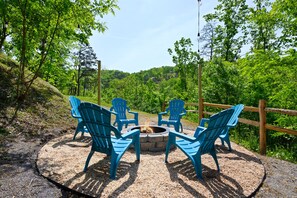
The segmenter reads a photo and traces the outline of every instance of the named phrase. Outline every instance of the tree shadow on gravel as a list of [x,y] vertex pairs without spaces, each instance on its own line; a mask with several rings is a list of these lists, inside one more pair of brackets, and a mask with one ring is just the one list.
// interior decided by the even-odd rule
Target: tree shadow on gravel
[[[106,157],[94,164],[88,167],[88,171],[84,172],[83,171],[78,173],[73,177],[65,181],[63,185],[70,189],[88,196],[96,197],[100,197],[105,189],[107,188],[108,184],[112,182],[113,180],[109,178],[110,176],[109,172],[110,168],[110,157],[106,155]],[[132,163],[128,163],[124,161],[121,161],[118,167],[116,175],[116,181],[124,177],[128,174],[129,178],[125,181],[117,188],[109,194],[109,197],[117,197],[132,185],[136,179],[137,175],[137,171],[139,167],[139,163],[137,162]],[[83,181],[79,182],[83,176],[84,177]]]
[[[220,145],[216,145],[216,149],[217,153],[223,154],[230,154],[230,153],[234,154],[234,157],[224,156],[224,158],[226,158],[230,160],[239,160],[250,161],[254,162],[258,164],[262,164],[262,163],[259,159],[255,157],[250,155],[243,152],[237,151],[239,150],[232,149],[232,151],[229,151],[227,148],[227,147]],[[220,156],[217,157],[220,158]]]
[[[177,182],[186,190],[195,197],[207,197],[202,194],[195,188],[191,186],[184,181],[179,177],[179,173],[180,174],[190,179],[198,182],[206,188],[211,193],[213,197],[246,197],[243,193],[243,189],[237,181],[227,176],[217,172],[217,170],[214,170],[202,164],[202,173],[204,180],[197,180],[196,173],[194,167],[192,163],[188,158],[184,160],[166,164],[168,170],[170,174],[171,181]],[[233,185],[225,183],[220,179],[223,178]]]
[[52,147],[54,148],[65,145],[72,147],[87,147],[91,146],[92,140],[93,139],[89,136],[82,136],[78,138],[77,138],[74,140],[67,138],[58,142],[54,143]]

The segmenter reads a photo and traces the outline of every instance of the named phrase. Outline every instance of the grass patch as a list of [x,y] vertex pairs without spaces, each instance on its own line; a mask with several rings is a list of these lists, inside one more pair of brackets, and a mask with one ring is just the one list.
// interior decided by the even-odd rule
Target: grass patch
[[[297,155],[296,151],[297,149],[297,145],[295,136],[292,138],[288,138],[287,135],[281,134],[285,138],[283,139],[279,139],[281,138],[276,139],[273,134],[272,132],[271,132],[267,134],[267,156],[268,156],[291,162],[296,164],[297,162]],[[249,150],[259,153],[259,146],[260,148],[258,130],[260,130],[256,127],[247,127],[240,124],[234,129],[229,130],[230,140],[244,147]]]

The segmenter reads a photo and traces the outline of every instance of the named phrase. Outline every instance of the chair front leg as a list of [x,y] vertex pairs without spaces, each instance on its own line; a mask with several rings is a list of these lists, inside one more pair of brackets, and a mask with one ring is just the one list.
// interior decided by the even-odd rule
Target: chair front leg
[[136,155],[137,162],[138,161],[140,161],[140,149],[141,151],[140,146],[140,139],[139,135],[134,135],[133,138],[133,143]]
[[201,157],[201,154],[196,154],[196,155],[192,157],[194,158],[191,158],[192,161],[195,168],[196,175],[199,180],[203,180],[202,173]]
[[175,136],[170,134],[170,133],[169,131],[169,136],[168,141],[166,146],[165,159],[165,163],[168,163],[168,157],[170,150],[171,145],[175,145],[176,141],[176,137]]
[[219,164],[217,158],[216,151],[214,150],[213,149],[210,153],[210,154],[213,158],[216,164],[218,172],[220,172],[220,169]]
[[165,163],[168,163],[168,157],[170,150],[171,143],[168,141],[166,146],[165,159]]
[[122,130],[123,124],[121,122],[117,122],[118,124],[118,131],[121,132]]
[[175,123],[177,124],[174,124],[175,131],[178,132],[179,132],[179,123]]
[[88,167],[89,162],[95,151],[91,150],[87,158],[84,169],[83,171],[86,172]]
[[162,119],[162,115],[160,114],[158,114],[158,126],[161,126],[162,125],[161,121]]
[[135,121],[135,125],[138,126],[139,125],[138,120],[138,113],[135,113],[134,116]]
[[79,132],[77,127],[74,135],[73,138],[74,141],[76,137]]
[[116,177],[116,173],[119,160],[118,159],[118,155],[116,153],[112,153],[111,159],[110,172],[110,177],[111,179],[115,179]]

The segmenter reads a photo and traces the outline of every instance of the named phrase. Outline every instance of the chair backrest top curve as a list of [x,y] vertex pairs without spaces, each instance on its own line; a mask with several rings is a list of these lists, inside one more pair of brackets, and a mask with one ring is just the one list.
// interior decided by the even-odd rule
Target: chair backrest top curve
[[118,116],[120,119],[124,119],[128,118],[126,116],[127,105],[127,101],[121,98],[114,98],[112,101],[112,106],[114,110],[118,115]]
[[76,114],[75,115],[80,117],[80,113],[78,109],[79,105],[81,104],[81,100],[74,96],[69,96],[69,101],[72,108],[72,113]]
[[111,127],[112,129],[111,120],[111,112],[108,110],[98,105],[86,102],[82,102],[79,107],[79,110],[81,114],[82,118],[86,125],[90,134],[91,134],[93,142],[93,147],[96,151],[105,153],[110,154],[112,150],[111,135]]
[[231,109],[234,109],[234,112],[229,121],[228,124],[233,124],[238,118],[240,114],[244,108],[244,105],[242,104],[238,104],[231,107]]
[[200,148],[201,152],[202,153],[206,153],[210,151],[214,145],[214,143],[221,133],[222,131],[226,129],[228,122],[234,112],[234,109],[230,108],[222,111],[216,114],[212,115],[209,119],[209,121],[207,129],[201,132],[201,134],[196,138],[203,138],[198,140],[201,144]]
[[179,115],[184,111],[184,101],[179,99],[174,99],[169,102],[169,105],[167,109],[168,109],[170,114],[169,119],[172,120],[177,120],[179,119]]

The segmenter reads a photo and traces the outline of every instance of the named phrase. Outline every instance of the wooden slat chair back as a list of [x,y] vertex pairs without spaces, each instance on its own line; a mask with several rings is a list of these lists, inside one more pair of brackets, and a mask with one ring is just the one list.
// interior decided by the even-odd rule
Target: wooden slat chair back
[[[163,124],[167,125],[168,127],[173,124],[175,131],[179,132],[179,128],[181,128],[181,131],[183,131],[182,122],[181,124],[182,115],[183,117],[186,113],[186,109],[184,107],[184,101],[178,99],[174,99],[169,102],[169,106],[166,108],[165,112],[160,112],[158,115],[158,125],[160,126]],[[165,114],[169,114],[169,116],[168,120],[163,118],[163,115],[167,115]]]
[[[224,142],[226,142],[230,151],[232,150],[229,135],[229,130],[232,128],[236,127],[237,124],[239,119],[239,115],[240,115],[244,108],[244,105],[242,104],[238,104],[233,106],[230,108],[234,110],[234,112],[229,121],[228,122],[228,127],[221,133],[219,137],[222,143],[223,146],[224,144]],[[205,125],[209,120],[208,118],[202,118],[202,119],[199,125],[200,126],[204,127]]]
[[[135,124],[137,127],[138,123],[138,113],[136,112],[132,112],[128,106],[127,105],[127,101],[121,98],[114,98],[112,101],[112,106],[110,109],[110,110],[116,117],[115,121],[113,124],[113,125],[117,124],[118,130],[121,131],[123,126],[125,125],[126,129],[129,124]],[[127,113],[133,114],[134,116],[134,118],[128,119],[127,117]]]
[[[109,156],[111,161],[110,172],[110,178],[115,179],[116,175],[116,171],[120,160],[123,155],[130,146],[133,145],[136,153],[136,158],[139,162],[140,158],[140,140],[139,138],[140,134],[140,130],[133,130],[122,135],[115,127],[111,125],[111,112],[108,110],[95,104],[85,102],[80,104],[79,108],[82,118],[85,123],[92,138],[92,145],[91,150],[87,158],[85,166],[84,171],[87,171],[88,165],[91,158],[95,151],[96,152],[104,153]],[[115,136],[112,135],[112,131],[113,132]]]
[[218,171],[220,170],[216,154],[215,145],[216,140],[222,132],[226,129],[228,122],[232,115],[234,111],[233,109],[228,109],[223,111],[222,111],[217,114],[210,116],[209,121],[208,128],[201,127],[197,127],[195,133],[198,133],[197,137],[190,136],[180,133],[173,131],[169,131],[169,137],[166,148],[165,158],[165,162],[168,162],[168,157],[170,150],[171,145],[175,145],[184,152],[187,156],[192,162],[195,169],[196,174],[198,179],[203,179],[202,174],[201,155],[209,153],[213,158],[216,164]]
[[82,132],[82,137],[84,134],[84,132],[88,132],[87,128],[86,128],[85,124],[84,124],[79,111],[78,108],[81,103],[81,100],[74,96],[69,96],[69,100],[71,107],[71,115],[72,117],[77,119],[78,122],[73,139],[74,140],[79,132]]

